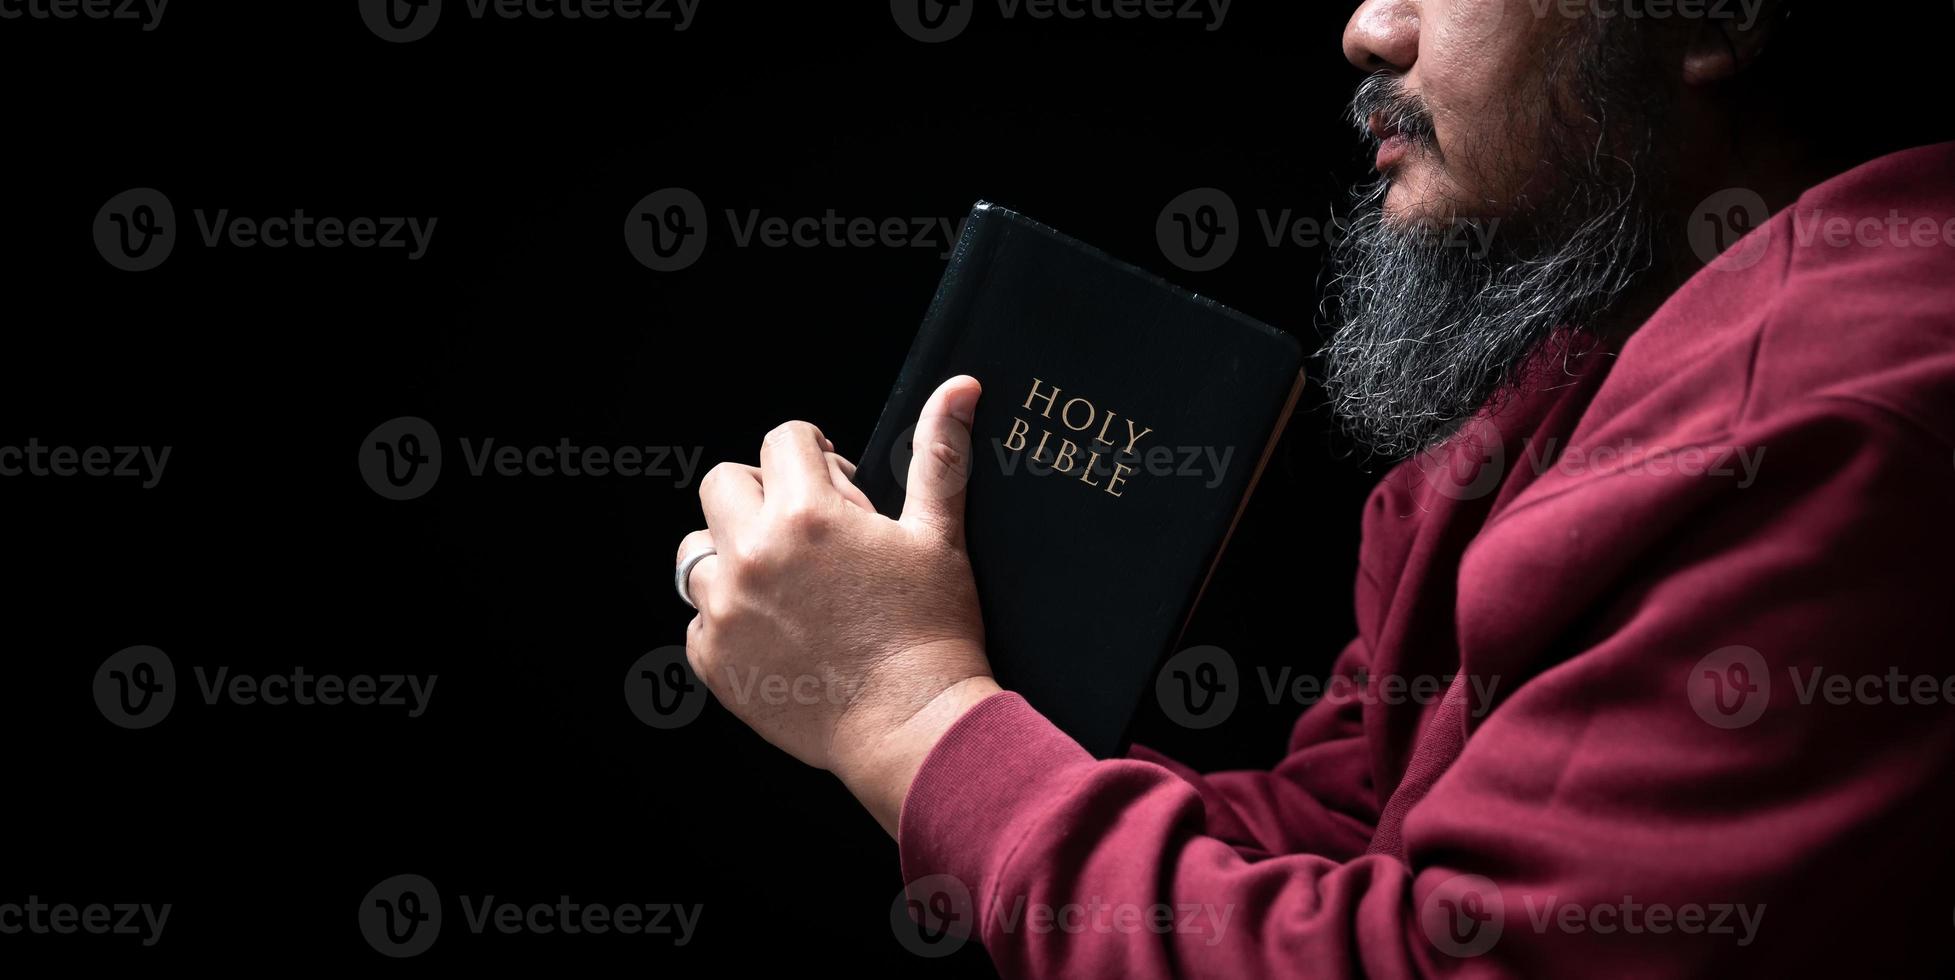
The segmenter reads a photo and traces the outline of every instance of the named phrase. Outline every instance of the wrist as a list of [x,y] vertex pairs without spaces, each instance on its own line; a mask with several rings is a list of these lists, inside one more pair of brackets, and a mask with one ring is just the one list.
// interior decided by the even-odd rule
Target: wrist
[[926,757],[946,733],[963,716],[983,701],[1003,690],[988,673],[963,678],[942,689],[911,714],[877,734],[847,748],[837,760],[833,771],[893,838],[896,834],[903,802]]

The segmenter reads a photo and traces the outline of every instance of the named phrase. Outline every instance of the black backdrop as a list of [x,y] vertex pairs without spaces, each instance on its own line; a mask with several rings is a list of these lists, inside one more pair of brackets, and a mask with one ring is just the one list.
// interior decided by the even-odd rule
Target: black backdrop
[[[1264,240],[1266,217],[1326,219],[1365,163],[1338,116],[1356,78],[1337,51],[1346,4],[1237,3],[1221,23],[1040,19],[984,3],[955,40],[925,45],[900,30],[888,6],[702,2],[692,25],[470,17],[456,0],[424,39],[391,44],[364,25],[355,1],[215,5],[177,0],[151,32],[127,21],[0,20],[7,107],[6,305],[0,446],[171,446],[162,479],[5,477],[8,633],[0,712],[7,762],[0,902],[172,903],[155,947],[122,936],[0,935],[0,964],[105,959],[253,967],[396,968],[363,941],[354,914],[367,890],[393,874],[425,874],[449,902],[440,942],[398,968],[600,963],[657,970],[819,968],[989,973],[975,944],[944,964],[915,959],[893,937],[888,910],[901,884],[894,846],[832,779],[781,756],[713,704],[683,729],[648,728],[627,709],[620,681],[641,653],[680,641],[689,615],[669,590],[673,546],[701,521],[693,491],[664,478],[468,477],[458,438],[518,445],[681,446],[712,461],[752,458],[767,427],[807,417],[850,453],[862,446],[942,268],[941,241],[928,247],[741,247],[726,216],[957,219],[981,196],[1009,205],[1316,343],[1321,248]],[[1379,470],[1339,442],[1313,394],[1292,426],[1185,640],[1224,646],[1244,669],[1285,665],[1320,674],[1352,630],[1349,602],[1360,500]],[[468,935],[455,896],[508,901],[704,904],[690,944],[646,936]],[[311,217],[436,217],[426,255],[409,262],[402,249],[206,247],[197,215],[283,216],[301,207]],[[202,703],[193,668],[262,675],[438,674],[429,708]],[[1204,768],[1272,764],[1301,705],[1249,697],[1221,728],[1185,732],[1145,705],[1142,740]],[[364,482],[355,455],[370,430],[400,415],[426,418],[444,440],[444,475],[422,498],[386,501]],[[635,201],[667,186],[691,189],[707,208],[708,245],[690,268],[658,273],[635,261],[620,232]],[[90,694],[99,666],[131,645],[154,645],[175,664],[180,697],[164,722],[140,731],[112,725]],[[1239,208],[1237,254],[1214,272],[1177,269],[1154,237],[1164,204],[1199,186],[1223,189]],[[146,273],[114,268],[91,233],[106,200],[138,186],[166,194],[179,230],[169,259]]]

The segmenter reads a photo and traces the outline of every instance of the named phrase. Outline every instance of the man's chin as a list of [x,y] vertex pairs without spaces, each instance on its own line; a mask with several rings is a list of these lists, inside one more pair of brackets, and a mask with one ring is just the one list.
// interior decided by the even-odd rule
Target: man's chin
[[1381,203],[1383,224],[1389,229],[1405,233],[1440,227],[1454,218],[1453,208],[1448,205],[1446,196],[1437,192],[1440,181],[1429,162],[1414,158],[1402,162],[1386,175],[1387,191]]

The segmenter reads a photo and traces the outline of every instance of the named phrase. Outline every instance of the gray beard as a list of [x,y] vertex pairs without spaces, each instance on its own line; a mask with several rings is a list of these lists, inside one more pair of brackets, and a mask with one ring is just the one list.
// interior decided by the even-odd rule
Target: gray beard
[[[1526,364],[1535,357],[1577,352],[1593,340],[1606,315],[1649,267],[1660,224],[1650,198],[1654,112],[1645,104],[1609,144],[1630,149],[1620,154],[1601,149],[1601,142],[1558,120],[1542,164],[1556,175],[1554,190],[1499,220],[1458,219],[1442,227],[1393,225],[1383,212],[1388,180],[1356,191],[1348,234],[1333,248],[1326,310],[1337,327],[1321,354],[1331,407],[1347,433],[1376,455],[1399,460],[1438,445],[1475,417],[1498,411]],[[1578,70],[1575,111],[1608,125],[1602,106],[1621,103],[1627,72],[1601,47],[1591,47]]]

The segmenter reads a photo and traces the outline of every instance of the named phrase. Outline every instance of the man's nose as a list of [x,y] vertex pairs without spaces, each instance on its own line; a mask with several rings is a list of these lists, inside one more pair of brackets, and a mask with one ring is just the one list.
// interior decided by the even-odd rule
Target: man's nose
[[1391,70],[1402,74],[1410,71],[1417,58],[1419,33],[1420,7],[1418,0],[1364,0],[1348,23],[1343,38],[1343,54],[1352,65],[1368,73],[1384,70]]

